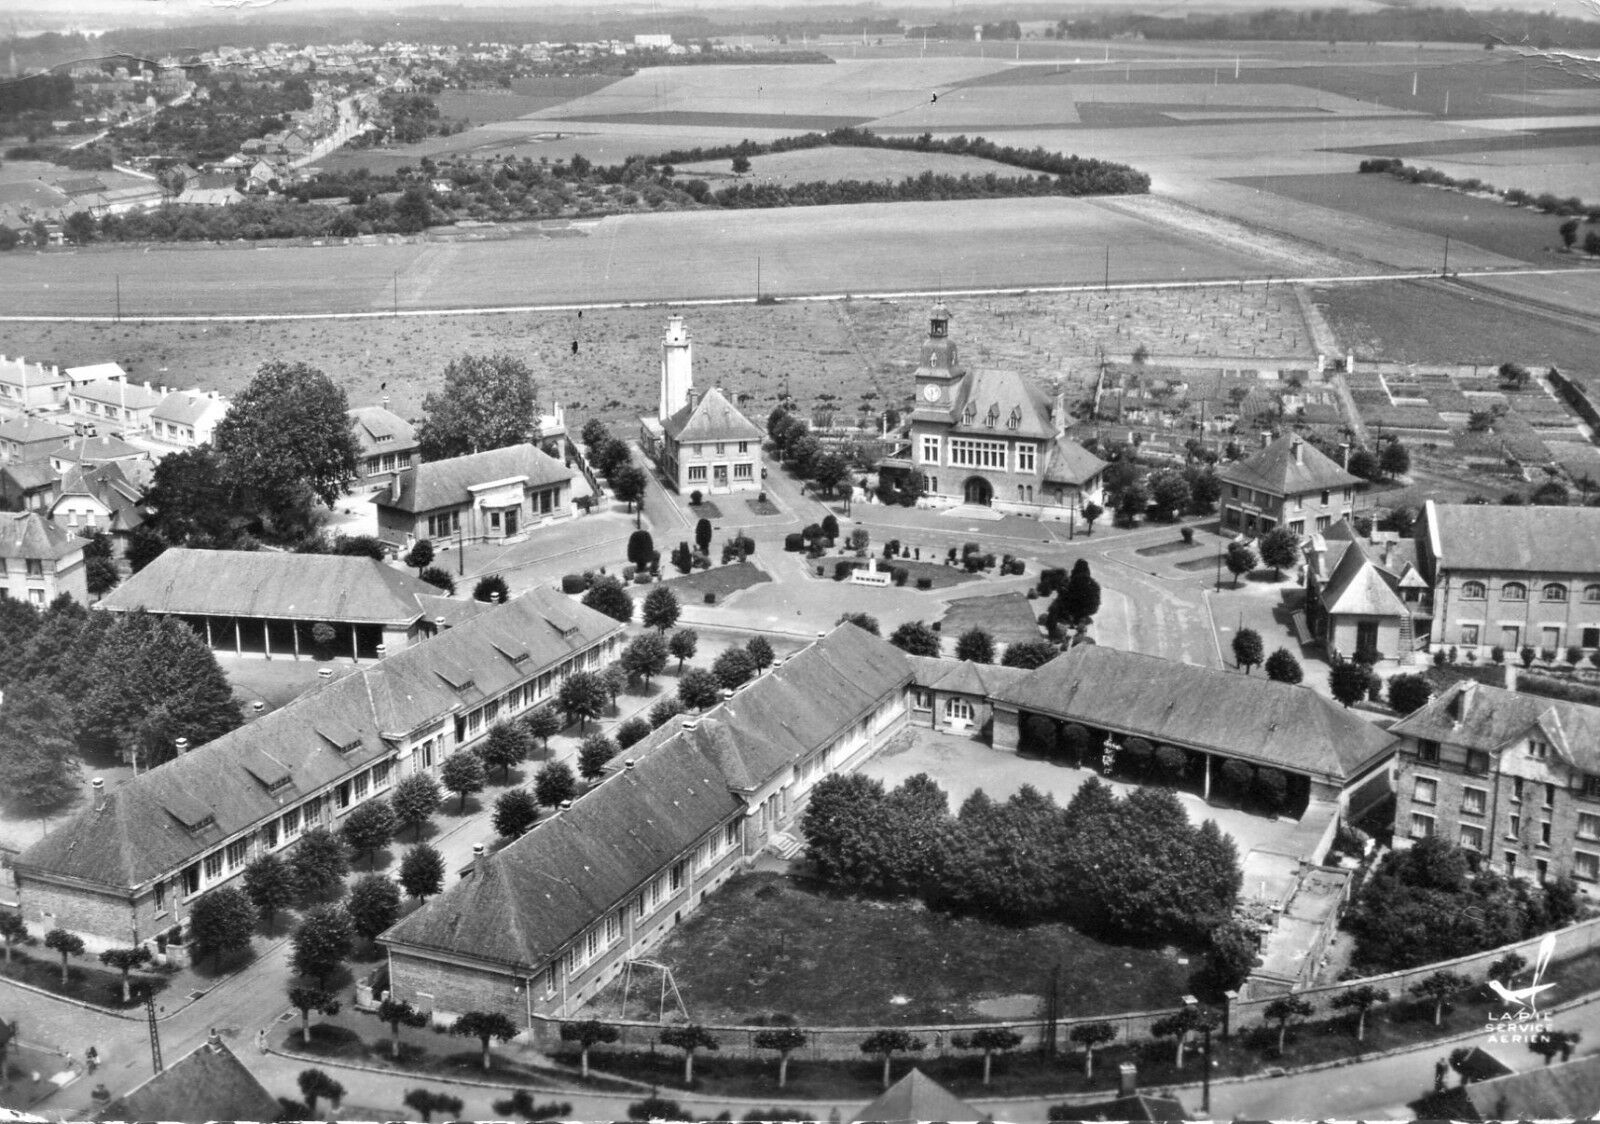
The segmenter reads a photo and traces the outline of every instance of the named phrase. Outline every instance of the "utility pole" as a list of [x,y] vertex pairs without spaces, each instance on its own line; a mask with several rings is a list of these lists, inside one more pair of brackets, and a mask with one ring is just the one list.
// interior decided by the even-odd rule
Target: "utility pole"
[[762,267],[761,255],[758,255],[757,260],[756,287],[756,300],[759,305],[762,293],[761,289],[762,275],[761,273]]
[[393,274],[392,303],[392,315],[397,317],[398,313],[398,273],[396,269]]
[[1448,255],[1450,242],[1450,238],[1446,234],[1444,242],[1443,262],[1441,272],[1441,277],[1448,277]]
[[115,318],[116,322],[120,322],[120,273],[115,275],[116,289],[116,311]]
[[1211,1042],[1211,1027],[1208,1022],[1203,1028],[1204,1067],[1203,1076],[1201,1111],[1202,1116],[1209,1117],[1211,1109],[1210,1098],[1211,1070],[1212,1065]]
[[1109,270],[1110,248],[1108,244],[1105,249],[1103,291],[1109,292]]
[[161,1051],[158,1024],[152,994],[146,986],[144,998],[148,1031],[151,1049],[153,1072],[157,1074],[163,1072],[164,1068]]

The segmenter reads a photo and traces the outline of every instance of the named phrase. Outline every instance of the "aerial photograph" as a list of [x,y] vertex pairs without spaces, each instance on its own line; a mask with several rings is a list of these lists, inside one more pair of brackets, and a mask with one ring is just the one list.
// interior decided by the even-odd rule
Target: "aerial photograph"
[[0,1121],[1061,1121],[1583,1119],[1600,1109],[1600,7],[1568,0],[838,0],[13,0],[0,27]]

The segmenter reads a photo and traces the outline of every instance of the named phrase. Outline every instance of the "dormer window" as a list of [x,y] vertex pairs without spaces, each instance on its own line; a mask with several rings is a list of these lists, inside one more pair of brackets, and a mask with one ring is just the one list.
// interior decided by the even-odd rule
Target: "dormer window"
[[1009,416],[1007,424],[1009,429],[1015,430],[1019,428],[1021,419],[1021,414],[1020,407],[1014,407]]
[[992,429],[997,423],[1000,411],[997,404],[992,404],[986,415],[985,424]]
[[1529,744],[1529,755],[1535,759],[1542,760],[1548,759],[1550,747],[1548,742],[1537,739],[1530,739]]

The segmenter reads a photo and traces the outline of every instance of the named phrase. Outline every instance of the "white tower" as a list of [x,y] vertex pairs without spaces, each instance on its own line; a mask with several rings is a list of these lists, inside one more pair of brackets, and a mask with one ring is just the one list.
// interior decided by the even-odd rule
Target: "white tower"
[[662,358],[658,418],[664,420],[687,405],[692,385],[692,346],[689,334],[681,316],[674,315],[669,318],[662,340]]

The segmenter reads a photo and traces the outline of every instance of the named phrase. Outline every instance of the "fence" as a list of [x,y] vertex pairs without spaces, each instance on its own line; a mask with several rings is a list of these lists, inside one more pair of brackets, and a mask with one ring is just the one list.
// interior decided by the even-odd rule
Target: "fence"
[[[1450,971],[1481,982],[1493,962],[1514,951],[1531,962],[1544,934],[1489,951],[1409,969],[1294,992],[1311,1003],[1320,1017],[1332,1013],[1331,1000],[1359,986],[1370,985],[1388,990],[1394,1001],[1406,998],[1412,985],[1437,972]],[[941,1057],[955,1051],[951,1038],[985,1028],[1006,1027],[1021,1036],[1020,1050],[1040,1047],[1050,1027],[1046,1019],[1034,1018],[996,1022],[896,1026],[925,1041],[924,1057]],[[1112,1026],[1117,1036],[1108,1045],[1125,1045],[1152,1038],[1152,1024],[1182,1009],[1177,1006],[1163,1009],[1061,1019],[1055,1024],[1056,1049],[1066,1053],[1076,1050],[1070,1034],[1074,1026],[1103,1022]],[[881,1027],[799,1027],[807,1036],[806,1045],[791,1054],[796,1061],[862,1059],[861,1042]],[[621,1031],[617,1043],[592,1047],[595,1056],[610,1052],[648,1052],[657,1048],[661,1023],[636,1020],[606,1020]],[[771,1027],[740,1025],[706,1025],[706,1029],[718,1039],[721,1056],[773,1058],[773,1052],[755,1047],[755,1036]],[[1600,916],[1556,931],[1556,960],[1565,960],[1600,947]],[[1231,1031],[1265,1023],[1264,1012],[1276,995],[1234,1000],[1226,1011]],[[559,1042],[561,1020],[534,1014],[533,1038],[549,1048]],[[1575,997],[1551,996],[1553,1002]]]

